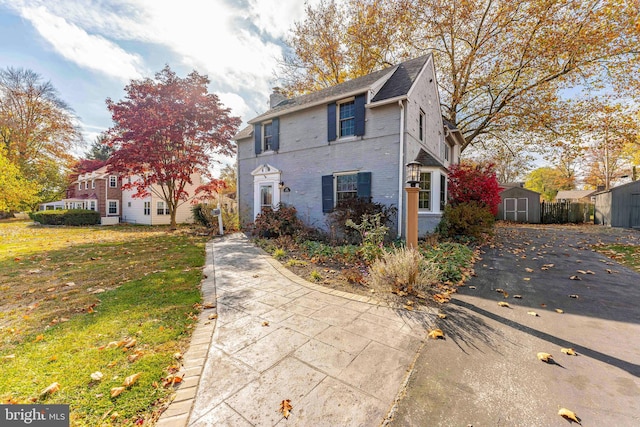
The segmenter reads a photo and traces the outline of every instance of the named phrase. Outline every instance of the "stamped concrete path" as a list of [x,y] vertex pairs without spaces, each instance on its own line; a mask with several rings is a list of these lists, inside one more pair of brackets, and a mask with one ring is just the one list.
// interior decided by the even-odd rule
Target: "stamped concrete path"
[[[250,243],[244,235],[234,234],[215,240],[207,245],[207,261],[202,289],[205,301],[216,301],[216,309],[204,310],[184,360],[184,380],[173,402],[158,422],[157,426],[336,426],[377,426],[389,419],[429,329],[435,322],[436,312],[397,310],[366,297],[333,290],[300,279]],[[281,402],[288,399],[293,408],[287,420],[279,411]]]

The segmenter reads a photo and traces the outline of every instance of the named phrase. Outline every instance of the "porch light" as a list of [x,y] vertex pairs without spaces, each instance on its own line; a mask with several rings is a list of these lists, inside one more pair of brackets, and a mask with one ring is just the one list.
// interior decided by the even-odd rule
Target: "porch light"
[[420,171],[421,163],[416,161],[412,161],[406,165],[407,171],[407,183],[412,187],[416,187],[419,182],[420,178]]

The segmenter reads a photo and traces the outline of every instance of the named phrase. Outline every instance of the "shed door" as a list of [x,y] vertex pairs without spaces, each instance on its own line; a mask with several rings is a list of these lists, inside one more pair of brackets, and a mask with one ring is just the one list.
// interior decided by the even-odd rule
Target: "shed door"
[[517,211],[516,213],[518,222],[528,222],[528,199],[526,198],[518,198],[517,201]]
[[521,222],[528,222],[528,198],[504,198],[504,220],[510,221]]
[[502,219],[509,221],[516,221],[516,219],[517,199],[513,198],[505,198],[503,202],[504,204],[504,208],[503,210],[504,214],[504,218]]
[[630,217],[630,226],[634,228],[640,228],[640,194],[632,194],[632,199]]

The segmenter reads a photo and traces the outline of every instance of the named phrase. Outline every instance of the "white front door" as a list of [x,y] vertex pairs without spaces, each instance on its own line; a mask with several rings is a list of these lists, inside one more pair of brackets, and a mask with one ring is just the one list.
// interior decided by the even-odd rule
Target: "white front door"
[[281,171],[267,164],[260,166],[253,171],[252,174],[254,178],[254,218],[265,208],[276,208],[280,202],[280,190],[279,185],[281,181]]

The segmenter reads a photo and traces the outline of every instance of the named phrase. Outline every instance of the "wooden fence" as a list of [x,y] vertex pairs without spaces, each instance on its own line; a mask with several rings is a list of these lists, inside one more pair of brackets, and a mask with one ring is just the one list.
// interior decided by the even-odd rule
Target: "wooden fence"
[[593,204],[587,203],[555,202],[557,203],[542,202],[540,211],[541,215],[541,223],[546,224],[582,223],[587,222],[591,222],[591,216],[593,213]]

